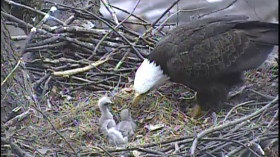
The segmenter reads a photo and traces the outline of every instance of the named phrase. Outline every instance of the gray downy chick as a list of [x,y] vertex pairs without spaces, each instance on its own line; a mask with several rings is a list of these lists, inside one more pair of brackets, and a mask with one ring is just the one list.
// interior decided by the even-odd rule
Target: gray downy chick
[[122,146],[128,143],[128,137],[124,137],[121,132],[116,129],[116,127],[113,127],[107,130],[107,134],[108,140],[110,145],[117,146]]
[[134,135],[134,131],[135,131],[137,126],[136,125],[132,118],[131,119],[131,114],[128,109],[125,109],[121,111],[120,115],[121,119],[120,123],[117,124],[117,130],[118,130],[122,133],[124,137],[132,137]]
[[99,106],[101,113],[101,117],[99,119],[100,132],[103,133],[104,133],[109,129],[116,126],[116,123],[114,119],[113,120],[113,116],[110,112],[108,108],[110,106],[113,104],[110,99],[106,96],[103,96],[100,100],[99,98],[98,105]]

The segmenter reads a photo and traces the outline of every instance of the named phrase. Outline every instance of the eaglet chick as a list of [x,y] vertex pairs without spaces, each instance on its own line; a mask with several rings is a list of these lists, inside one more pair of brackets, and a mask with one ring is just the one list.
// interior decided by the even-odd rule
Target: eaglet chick
[[128,137],[124,137],[120,131],[118,131],[116,127],[113,127],[108,130],[107,131],[107,135],[109,142],[110,145],[117,146],[121,146],[127,143],[128,143]]
[[137,126],[136,125],[131,116],[131,114],[128,109],[125,109],[121,111],[120,115],[121,119],[120,123],[117,124],[117,130],[118,130],[122,133],[124,137],[130,137],[134,135],[134,131],[135,131]]
[[113,120],[113,116],[110,112],[108,107],[112,105],[113,104],[110,99],[106,96],[103,96],[100,100],[99,98],[98,105],[99,106],[101,113],[101,117],[99,119],[100,132],[103,133],[107,131],[109,129],[116,126],[116,123],[114,119]]

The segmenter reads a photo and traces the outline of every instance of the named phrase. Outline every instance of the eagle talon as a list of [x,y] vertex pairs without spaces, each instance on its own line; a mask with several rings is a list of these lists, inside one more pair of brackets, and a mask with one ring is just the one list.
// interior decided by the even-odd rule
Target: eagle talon
[[189,116],[193,118],[194,118],[198,117],[201,113],[201,109],[199,105],[195,105],[193,108],[189,109],[188,108],[187,115]]

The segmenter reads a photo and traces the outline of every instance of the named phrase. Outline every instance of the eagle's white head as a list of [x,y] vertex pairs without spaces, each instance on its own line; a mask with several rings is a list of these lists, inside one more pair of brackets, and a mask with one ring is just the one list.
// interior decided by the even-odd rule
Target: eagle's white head
[[135,75],[134,84],[134,89],[135,93],[133,101],[133,105],[134,105],[138,102],[141,97],[141,95],[143,95],[152,90],[157,88],[165,83],[169,80],[169,77],[163,73],[163,72],[160,66],[158,64],[158,66],[153,62],[155,61],[151,62],[147,59],[144,59],[144,60],[137,70]]

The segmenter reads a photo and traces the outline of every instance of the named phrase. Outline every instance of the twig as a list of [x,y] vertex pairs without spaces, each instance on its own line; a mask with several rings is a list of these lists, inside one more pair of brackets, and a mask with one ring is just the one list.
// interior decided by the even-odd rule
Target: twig
[[49,48],[53,48],[61,46],[61,47],[67,44],[67,42],[65,41],[61,42],[55,43],[54,44],[42,45],[44,46],[31,47],[24,49],[27,51],[41,50]]
[[270,128],[272,124],[276,119],[277,117],[278,119],[279,110],[279,108],[277,111],[267,126],[263,131],[263,133],[266,133],[267,130],[270,129]]
[[176,15],[181,12],[192,12],[207,8],[209,7],[202,7],[200,8],[193,9],[187,10],[179,10],[169,16],[167,17],[169,18],[167,18],[157,27],[156,28],[153,32],[154,35],[157,31],[161,30],[168,20],[175,15]]
[[233,129],[228,132],[229,133],[224,136],[229,135],[237,131],[241,128],[245,126],[246,125],[247,125],[252,121],[248,120],[246,121],[245,121],[240,124],[239,124],[233,128]]
[[42,20],[40,20],[40,21],[35,27],[34,29],[34,27],[32,28],[30,33],[28,35],[25,41],[25,43],[21,49],[20,56],[22,56],[26,50],[27,45],[28,45],[36,32],[36,29],[42,27],[42,26],[49,18],[50,16],[50,12],[51,14],[52,12],[53,11],[49,10],[48,14],[44,13],[44,16]]
[[203,14],[197,17],[199,18],[203,17],[207,15],[211,15],[210,14],[218,12],[226,9],[233,5],[233,4],[237,2],[237,0],[235,0],[230,3],[230,4],[223,8],[212,11],[205,14]]
[[174,6],[180,2],[180,0],[176,0],[176,2],[174,2],[167,10],[166,8],[165,12],[151,25],[154,26],[158,23],[156,22],[159,22],[161,18],[162,19]]
[[[190,136],[183,136],[185,137],[181,137],[176,139],[172,139],[167,141],[163,141],[158,143],[146,144],[140,147],[144,148],[148,148],[161,145],[168,144],[175,142],[180,141],[183,143],[190,142],[192,141],[192,137]],[[108,151],[111,152],[121,152],[131,150],[136,150],[139,148],[137,147],[133,147],[131,148],[119,149],[115,150],[117,149],[113,150],[114,149]]]
[[76,18],[74,15],[71,15],[71,16],[63,22],[67,25],[68,25],[72,24]]
[[220,146],[210,151],[209,153],[212,153],[217,152],[217,151],[222,149],[226,147],[227,146],[231,145],[232,143],[233,142],[230,142],[223,144]]
[[28,45],[29,49],[31,47],[39,46],[43,46],[41,45],[46,46],[48,44],[52,43],[56,43],[55,42],[63,37],[63,35],[58,35],[60,36],[56,35],[52,37],[38,42],[29,44]]
[[137,150],[148,153],[157,154],[163,156],[168,156],[166,154],[158,151],[152,150],[145,148],[138,147]]
[[[140,17],[135,15],[136,14],[132,14],[130,15],[141,21],[146,23],[147,25],[151,25],[148,21]],[[132,12],[129,12],[118,7],[114,6],[112,6],[112,7],[124,12],[125,13],[129,14]],[[127,22],[128,22],[128,21],[127,20]],[[145,25],[145,24],[144,23],[144,25]]]
[[29,30],[34,27],[34,26],[21,20],[22,19],[19,19],[10,14],[4,13],[6,12],[1,11],[1,13],[4,17],[8,18],[13,21],[18,23],[19,24],[23,25],[27,28],[20,27],[24,30],[27,29]]
[[217,138],[203,138],[200,140],[205,141],[225,141],[234,143],[238,144],[247,149],[257,156],[259,157],[260,156],[256,153],[250,148],[244,144],[238,141],[230,139],[220,138],[221,137]]
[[[45,16],[48,14],[46,13],[45,13],[39,10],[31,8],[31,7],[21,4],[15,2],[10,0],[3,0],[6,2],[10,4],[24,8],[35,12]],[[66,26],[66,24],[58,19],[52,16],[48,16],[51,18],[55,21],[58,22],[58,23],[64,25],[62,26]]]
[[16,65],[8,75],[1,83],[1,88],[2,86],[9,78],[15,71],[19,66],[22,61],[23,61],[22,58],[20,58]]
[[[117,70],[121,65],[128,55],[129,51],[127,51],[120,61],[118,63],[114,69],[115,70]],[[127,17],[131,16],[140,2],[140,0],[138,0],[132,10]],[[128,18],[124,18],[126,19],[121,22],[125,22]]]
[[247,0],[244,0],[254,11],[255,14],[259,19],[263,21],[263,19],[257,14],[256,9],[256,8],[251,5]]
[[25,40],[27,37],[26,35],[18,35],[16,36],[11,36],[11,39],[15,41]]
[[13,152],[19,156],[22,157],[27,157],[31,156],[29,155],[17,145],[15,143],[8,141],[1,137],[1,144],[4,143],[9,144],[11,147]]
[[42,95],[43,101],[44,99],[46,95],[45,96],[47,89],[48,91],[48,85],[52,77],[53,76],[49,76],[46,81],[43,89]]
[[111,157],[113,157],[109,152],[100,145],[98,143],[97,147],[98,147],[104,151],[105,153]]
[[240,104],[236,105],[233,107],[232,108],[227,114],[222,122],[224,123],[227,119],[229,115],[230,115],[232,111],[241,106],[254,102],[253,100],[245,102],[244,102]]
[[225,124],[212,128],[207,129],[199,133],[194,140],[191,148],[191,155],[194,156],[195,154],[195,150],[198,143],[198,140],[204,136],[215,131],[223,129],[228,127],[239,123],[250,119],[257,115],[262,113],[264,111],[274,103],[277,101],[278,101],[278,95],[275,99],[260,109],[261,110],[256,111],[253,113],[249,115],[233,121],[231,121]]
[[32,112],[29,112],[34,110],[28,109],[27,111],[19,115],[18,115],[4,124],[4,125],[1,126],[5,128],[8,127],[10,127],[14,125],[15,125],[16,122],[19,122],[23,120],[28,117],[31,113]]
[[269,100],[273,100],[275,98],[272,96],[263,94],[259,92],[252,89],[249,90],[251,91]]
[[115,70],[119,69],[119,68],[127,57],[129,53],[129,51],[127,51],[122,58],[117,64],[114,69]]
[[[108,33],[106,33],[103,37],[95,47],[95,48],[92,54],[88,59],[89,60],[91,59],[96,52],[98,48],[100,45],[109,34],[110,33],[117,28],[127,20],[135,10],[138,5],[140,2],[140,0],[138,0],[135,5],[135,6],[131,12],[124,20],[117,24],[117,26],[115,26],[113,30],[108,31]],[[142,55],[136,51],[141,59],[144,59]],[[128,40],[127,42],[131,45],[131,44]],[[127,40],[126,38],[125,40]]]
[[52,73],[48,73],[42,77],[36,81],[37,82],[32,83],[33,88],[35,88],[41,85],[41,83],[47,79],[51,74]]
[[100,60],[90,64],[91,65],[86,66],[86,67],[74,69],[63,71],[57,72],[53,72],[52,75],[55,76],[69,77],[69,76],[80,73],[88,71],[93,68],[98,66],[104,63],[110,59],[108,58],[103,59],[105,60]]
[[[127,21],[123,23],[125,23],[135,25],[148,26],[152,25],[148,23],[146,23],[142,22],[144,23],[140,22],[131,21]],[[176,23],[166,23],[165,26],[176,26]],[[154,26],[159,26],[159,24],[158,24]]]
[[[266,139],[270,139],[274,137],[262,137],[260,138],[258,137],[254,139],[253,140],[248,142],[248,143],[245,144],[248,146],[252,145],[251,144],[256,142],[259,141]],[[229,157],[234,156],[235,153],[236,155],[236,153],[241,151],[243,148],[244,147],[239,147],[233,150],[226,155]],[[278,134],[276,137],[273,138],[277,138]],[[258,149],[260,149],[259,146]]]
[[238,91],[230,92],[229,95],[229,99],[231,99],[236,96],[240,94],[242,94],[242,92],[246,89],[247,89],[253,85],[245,85],[241,87],[241,89],[240,87]]
[[119,24],[118,19],[115,12],[112,8],[110,4],[107,0],[101,0],[102,3],[112,16],[113,19],[118,26]]

